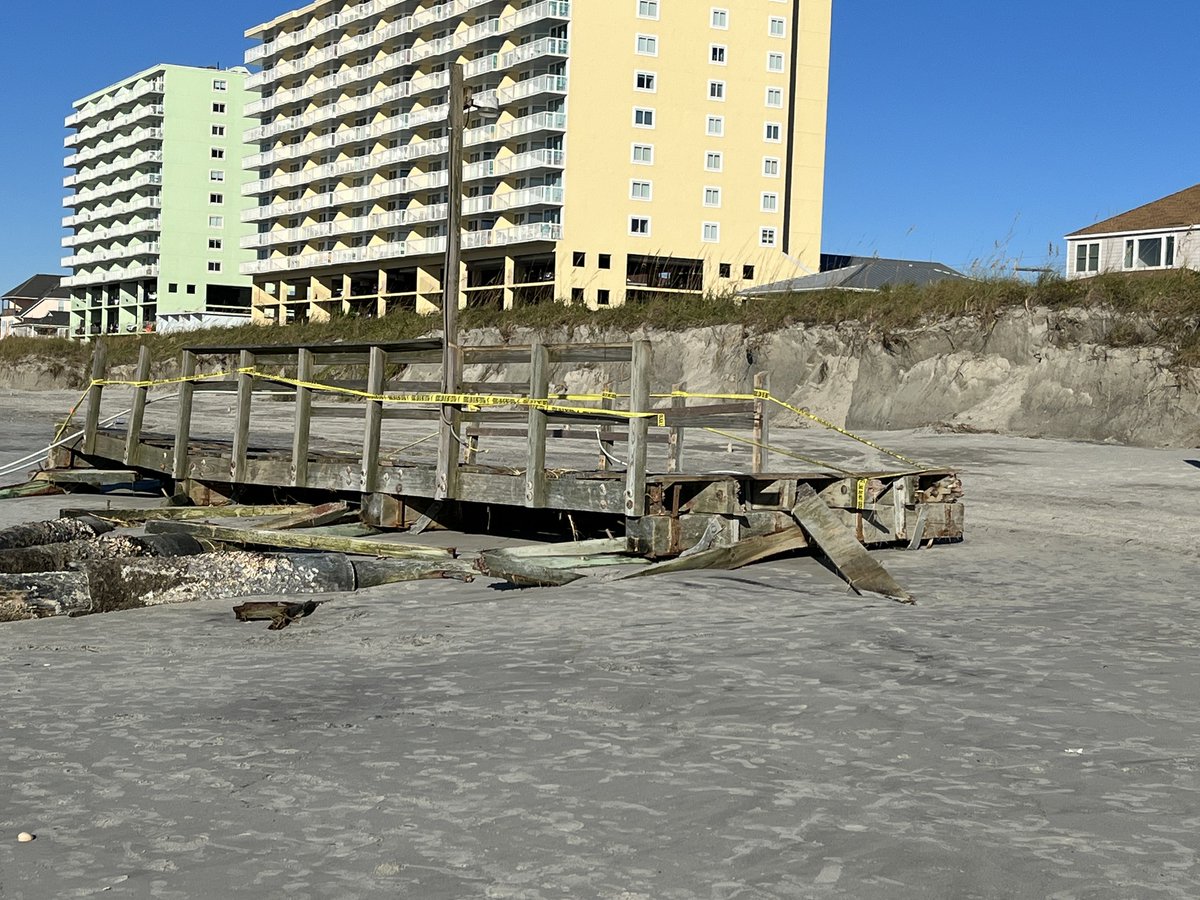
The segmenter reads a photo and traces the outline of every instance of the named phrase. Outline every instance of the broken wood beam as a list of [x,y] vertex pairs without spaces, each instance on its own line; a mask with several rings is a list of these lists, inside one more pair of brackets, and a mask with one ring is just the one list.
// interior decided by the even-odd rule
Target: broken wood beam
[[582,574],[568,569],[552,568],[542,565],[535,561],[507,555],[501,551],[486,551],[480,555],[476,565],[479,571],[486,575],[503,580],[517,587],[550,587],[563,586],[583,578]]
[[406,559],[438,559],[451,558],[455,555],[449,550],[412,544],[323,535],[307,535],[302,532],[263,530],[191,522],[151,521],[146,526],[147,533],[186,533],[198,538],[239,546],[312,550],[383,558]]
[[66,493],[62,489],[43,480],[36,479],[28,482],[0,488],[0,500],[49,495]]
[[123,508],[107,509],[65,508],[58,514],[63,518],[94,517],[104,521],[121,523],[125,525],[136,525],[155,520],[191,521],[212,518],[257,518],[299,513],[312,507],[305,505],[276,505],[254,506],[229,505],[225,506],[191,506],[151,507],[140,509]]
[[248,601],[233,608],[236,620],[242,622],[269,620],[273,622],[267,630],[282,630],[293,622],[309,616],[315,612],[322,602],[309,600],[305,602],[265,601]]
[[92,515],[76,517],[61,518],[54,520],[23,524],[0,530],[0,550],[17,549],[97,537],[114,530],[114,526]]
[[0,573],[13,574],[66,571],[82,563],[98,560],[143,557],[170,557],[198,555],[205,552],[204,546],[192,536],[183,534],[134,536],[109,534],[93,539],[86,539],[14,549],[0,550]]
[[838,574],[856,591],[875,593],[903,603],[915,604],[915,598],[901,587],[879,562],[872,557],[850,529],[845,526],[807,482],[797,486],[797,501],[791,513],[812,542],[828,560]]
[[706,569],[719,570],[730,570],[740,568],[776,556],[807,548],[809,544],[800,528],[795,527],[777,533],[747,538],[729,546],[704,550],[653,565],[621,577],[621,579]]
[[315,506],[303,508],[285,515],[260,523],[259,528],[271,530],[307,529],[332,524],[340,521],[350,514],[350,504],[345,501],[336,501]]

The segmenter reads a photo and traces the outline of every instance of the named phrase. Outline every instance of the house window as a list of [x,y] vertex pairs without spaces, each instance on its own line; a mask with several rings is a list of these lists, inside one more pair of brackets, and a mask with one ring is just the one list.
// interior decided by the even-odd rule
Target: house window
[[629,234],[636,236],[650,236],[650,217],[635,217],[630,217]]
[[1125,269],[1160,268],[1175,266],[1176,236],[1172,236],[1134,239],[1127,239],[1125,243],[1124,265]]
[[713,80],[708,82],[708,98],[711,100],[724,101],[726,96],[726,83],[722,81]]
[[769,52],[767,60],[767,71],[775,73],[783,72],[785,69],[785,58],[782,53],[774,52]]
[[209,216],[208,221],[209,227],[216,228],[222,228],[224,224],[224,216]]
[[765,247],[774,247],[776,244],[776,229],[773,227],[764,227],[760,229],[759,245]]
[[221,272],[222,268],[222,263],[219,261],[208,261],[207,266],[207,270],[210,272],[217,273]]
[[598,268],[604,270],[611,269],[611,254],[598,254]]
[[717,151],[708,151],[705,155],[705,169],[708,171],[721,172],[723,167],[723,156],[721,152]]
[[219,238],[208,238],[208,246],[210,250],[216,250],[218,251],[223,249],[223,239]]
[[729,14],[727,9],[713,8],[710,14],[710,19],[711,27],[719,29],[728,29]]
[[575,251],[572,255],[572,265],[577,268],[586,266],[586,252]]
[[722,202],[721,189],[718,187],[710,187],[704,187],[703,200],[704,207],[720,207]]
[[656,56],[658,55],[657,37],[650,35],[638,34],[636,38],[636,53],[641,55]]
[[742,280],[750,280],[754,279],[755,273],[755,269],[753,265],[743,265],[742,272]]
[[652,19],[659,19],[659,0],[638,0],[637,14],[639,18]]
[[780,17],[771,17],[769,20],[769,35],[772,37],[779,37],[781,38],[786,36],[786,23],[784,18]]
[[706,133],[711,136],[724,136],[724,116],[707,116],[706,121]]
[[653,164],[654,158],[654,147],[650,144],[635,144],[632,145],[632,163],[648,165]]
[[210,125],[210,134],[214,137],[224,137],[226,134],[226,126],[222,125]]
[[763,192],[761,195],[761,204],[760,208],[762,212],[772,213],[778,211],[778,194],[773,192]]
[[211,148],[210,155],[212,159],[220,160],[225,158],[225,148],[213,147],[215,148]]
[[713,243],[719,242],[720,238],[720,228],[719,223],[705,222],[702,227],[702,242]]
[[656,74],[652,72],[640,71],[635,73],[635,89],[639,91],[648,92],[656,92]]
[[224,200],[224,195],[221,193],[210,193],[209,198],[210,204],[218,205],[223,204]]
[[226,103],[212,103],[212,112],[215,114],[226,114]]
[[178,283],[168,283],[168,292],[173,294],[178,292]]
[[732,277],[732,264],[728,263],[720,263],[718,273],[720,278],[728,279]]
[[765,123],[764,130],[764,140],[768,142],[781,142],[781,132],[782,126],[778,123]]
[[191,295],[196,295],[196,284],[186,284],[186,294]]
[[571,293],[571,298],[573,303],[581,303],[585,302],[585,289],[581,288],[572,288]]
[[633,123],[635,127],[646,128],[654,128],[655,110],[648,108],[634,108]]
[[780,159],[772,157],[765,157],[763,161],[763,175],[769,177],[778,177],[780,172]]
[[725,65],[727,61],[727,48],[723,45],[714,44],[710,46],[710,62],[717,65]]
[[783,104],[783,92],[781,88],[773,87],[768,87],[766,91],[765,106],[773,108],[782,108]]
[[219,92],[223,92],[227,91],[227,81],[218,79],[213,81],[213,90]]
[[597,306],[606,306],[610,305],[610,300],[611,294],[609,290],[605,289],[599,289],[597,292]]
[[210,182],[224,182],[225,178],[225,172],[222,170],[210,170]]
[[652,199],[652,183],[648,181],[641,181],[635,180],[631,182],[630,195],[631,199],[637,200],[648,201]]
[[1098,241],[1093,243],[1081,243],[1076,246],[1076,256],[1075,271],[1079,273],[1086,272],[1099,272],[1099,263],[1100,245]]

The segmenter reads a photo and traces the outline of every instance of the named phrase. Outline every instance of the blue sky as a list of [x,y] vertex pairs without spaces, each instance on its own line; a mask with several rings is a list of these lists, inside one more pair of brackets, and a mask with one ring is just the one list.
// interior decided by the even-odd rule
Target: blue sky
[[[1200,181],[1196,159],[1200,135],[1195,44],[1200,31],[1200,2],[1182,0],[1132,4],[1125,0],[834,0],[833,62],[831,80],[824,250],[835,252],[934,259],[958,266],[1062,263],[1048,251],[1069,231]],[[0,152],[10,210],[0,251],[0,290],[16,284],[35,271],[59,271],[64,120],[75,98],[157,62],[229,66],[242,61],[244,28],[291,8],[287,0],[211,0],[201,5],[151,0],[51,0],[49,4],[9,3],[0,40],[0,65],[9,132]]]

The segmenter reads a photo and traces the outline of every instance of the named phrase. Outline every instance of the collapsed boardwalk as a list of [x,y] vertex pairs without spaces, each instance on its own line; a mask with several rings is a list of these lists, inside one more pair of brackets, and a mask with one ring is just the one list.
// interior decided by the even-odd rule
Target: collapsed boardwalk
[[[925,467],[855,436],[841,432],[890,456],[898,467],[885,471],[854,471],[770,444],[770,412],[777,405],[829,425],[771,395],[767,374],[758,375],[754,394],[690,395],[681,386],[661,395],[651,391],[651,343],[454,347],[459,392],[442,393],[443,383],[417,380],[401,373],[442,362],[444,349],[440,339],[385,344],[188,349],[179,360],[180,377],[156,382],[150,377],[155,361],[144,347],[132,382],[109,381],[103,343],[95,351],[84,435],[67,449],[74,463],[104,468],[123,467],[170,484],[200,502],[249,496],[266,488],[283,495],[316,491],[360,500],[366,522],[383,527],[426,527],[431,521],[484,531],[495,513],[545,514],[627,535],[629,551],[656,558],[674,556],[702,542],[715,548],[795,528],[794,510],[811,489],[845,530],[869,547],[962,538],[963,512],[960,483],[952,470]],[[685,464],[685,433],[699,428],[754,447],[749,472],[689,472]],[[256,439],[251,426],[255,398],[292,403],[291,447]],[[192,407],[198,394],[235,394],[229,413],[229,438],[194,437]],[[550,388],[553,366],[603,366],[611,389],[599,394],[574,394]],[[161,385],[178,393],[173,435],[143,429],[150,391]],[[105,387],[131,384],[135,394],[124,427],[106,427]],[[578,448],[598,444],[590,465],[562,468],[547,466],[547,446],[560,441]],[[468,366],[528,367],[524,381],[462,381],[461,372]],[[351,445],[319,439],[320,420],[361,421],[361,441]],[[432,432],[393,447],[383,435],[384,422],[427,423]],[[801,460],[812,467],[803,471],[770,469],[772,455]],[[438,450],[432,461],[424,453],[436,437]]]

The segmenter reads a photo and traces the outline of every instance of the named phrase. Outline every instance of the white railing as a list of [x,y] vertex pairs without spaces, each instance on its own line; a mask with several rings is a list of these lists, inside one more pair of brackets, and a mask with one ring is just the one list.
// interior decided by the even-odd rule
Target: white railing
[[69,136],[64,139],[64,146],[69,147],[86,143],[98,136],[112,131],[119,130],[149,117],[163,118],[164,112],[164,104],[148,104],[126,114],[111,119],[103,120],[94,126],[86,127]]
[[81,150],[77,153],[67,157],[64,165],[69,168],[77,167],[83,163],[147,141],[161,142],[163,138],[163,129],[158,127],[140,129],[130,134],[106,143],[101,143]]
[[156,278],[159,274],[159,265],[151,265],[111,268],[107,268],[87,273],[81,273],[62,279],[61,285],[68,287],[97,284],[120,281]]
[[83,211],[63,218],[62,225],[68,228],[118,217],[141,210],[150,209],[160,209],[162,204],[161,196],[157,195],[138,196],[125,202]]
[[157,256],[160,252],[160,244],[155,241],[117,247],[103,250],[87,251],[81,252],[62,258],[60,262],[63,268],[74,268],[117,259],[130,259],[145,256]]
[[75,175],[64,178],[63,187],[70,187],[103,178],[118,172],[138,167],[145,164],[161,164],[163,160],[163,154],[161,150],[147,150],[89,170],[80,171]]
[[159,186],[163,183],[161,174],[148,174],[130,178],[88,190],[83,190],[65,197],[62,206],[76,208],[107,196],[135,191],[145,186]]
[[141,82],[132,87],[122,87],[112,94],[85,105],[65,120],[66,127],[73,127],[80,123],[127,104],[147,94],[163,94],[165,89],[165,81],[162,77]]
[[147,234],[161,232],[161,219],[156,218],[135,221],[126,224],[105,228],[97,228],[90,231],[78,233],[64,237],[61,242],[63,247],[76,247],[94,243],[99,243],[136,234]]

